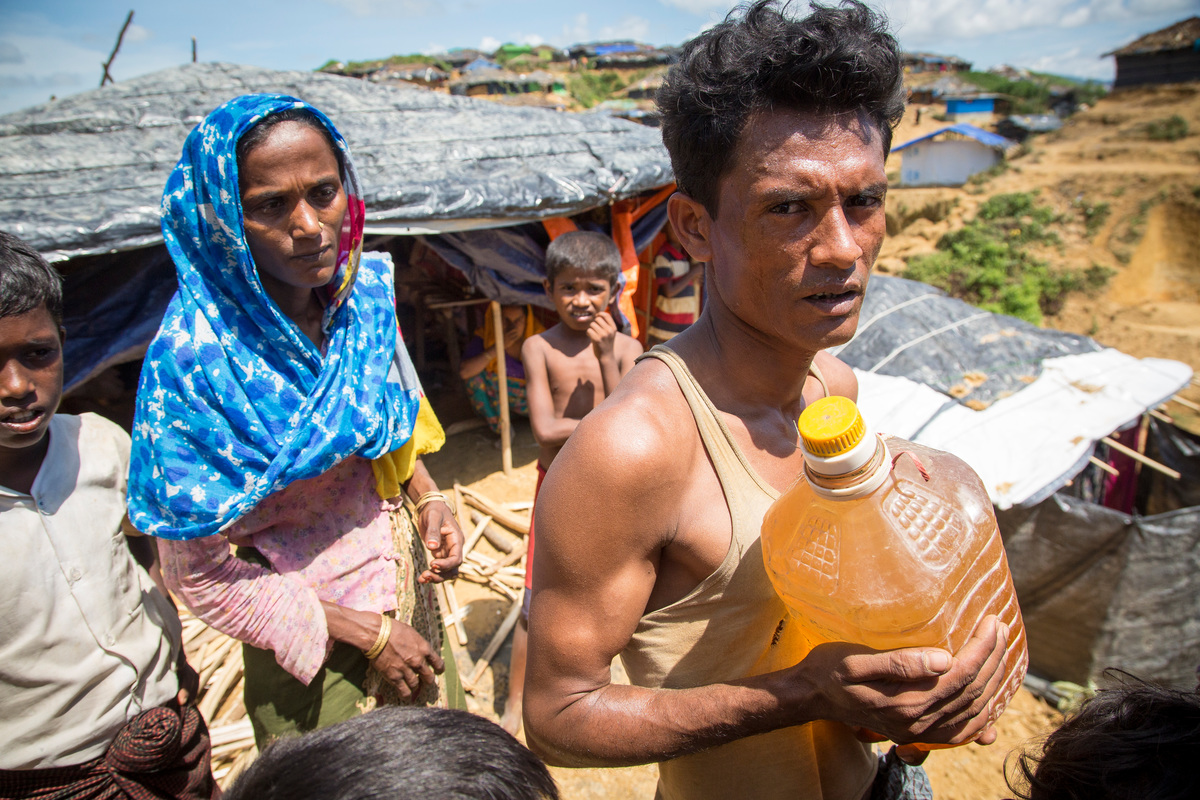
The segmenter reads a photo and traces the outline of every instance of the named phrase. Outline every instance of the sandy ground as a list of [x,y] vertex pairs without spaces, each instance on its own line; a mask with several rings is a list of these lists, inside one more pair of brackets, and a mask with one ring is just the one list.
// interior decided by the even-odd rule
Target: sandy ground
[[[926,766],[938,800],[993,800],[1010,796],[1004,782],[1004,762],[1009,753],[1051,730],[1060,718],[1057,712],[1027,692],[1020,692],[999,722],[1000,741],[989,747],[970,746],[930,753]],[[497,437],[482,429],[451,436],[441,452],[425,457],[428,468],[441,487],[451,487],[456,481],[483,493],[498,503],[532,501],[536,478],[537,449],[527,423],[519,419],[514,424],[513,473],[503,474]],[[658,770],[653,766],[613,769],[552,769],[565,800],[611,800],[653,797]],[[472,660],[479,658],[501,622],[511,601],[483,587],[459,579],[455,588],[461,602],[471,607],[465,624],[469,639],[467,650]],[[469,709],[497,722],[507,697],[508,664],[511,653],[511,635],[468,698]],[[484,540],[478,546],[489,558],[500,555]],[[614,680],[625,680],[618,663],[614,667]]]

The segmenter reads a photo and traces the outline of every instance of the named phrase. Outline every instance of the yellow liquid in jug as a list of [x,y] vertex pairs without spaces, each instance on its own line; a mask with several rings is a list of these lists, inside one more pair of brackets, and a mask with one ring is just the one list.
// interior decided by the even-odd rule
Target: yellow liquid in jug
[[811,647],[834,641],[860,643],[879,650],[930,646],[958,652],[982,618],[994,613],[1010,630],[1004,666],[1005,680],[990,709],[990,722],[997,720],[1023,681],[1028,661],[1025,632],[993,509],[978,475],[953,455],[897,439],[887,441],[891,456],[907,451],[920,460],[932,478],[926,482],[910,458],[902,456],[878,488],[864,496],[846,499],[821,495],[805,474],[773,504],[764,518],[761,540],[769,579]]

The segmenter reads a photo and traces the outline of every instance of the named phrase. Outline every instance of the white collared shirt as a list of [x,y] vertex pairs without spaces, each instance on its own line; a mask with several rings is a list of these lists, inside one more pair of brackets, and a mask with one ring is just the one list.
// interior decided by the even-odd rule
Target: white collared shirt
[[79,764],[103,754],[121,726],[142,711],[168,702],[179,691],[174,666],[180,640],[180,625],[175,610],[133,558],[119,525],[124,514],[130,439],[116,424],[90,413],[79,416],[57,414],[50,422],[48,452],[28,495],[0,485],[0,769],[31,769]]

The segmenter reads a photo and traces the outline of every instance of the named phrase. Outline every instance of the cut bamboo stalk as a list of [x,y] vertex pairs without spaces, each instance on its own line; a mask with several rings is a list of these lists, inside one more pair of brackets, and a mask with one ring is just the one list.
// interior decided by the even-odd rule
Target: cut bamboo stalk
[[521,598],[519,594],[511,605],[508,613],[476,664],[474,669],[464,682],[464,688],[473,688],[481,677],[515,625],[521,611]]
[[465,533],[468,527],[468,511],[465,507],[463,497],[456,483],[453,490],[454,508],[455,514],[460,530]]
[[1090,456],[1089,461],[1098,468],[1107,473],[1113,476],[1119,476],[1119,471],[1110,465],[1094,456]]
[[484,556],[477,552],[471,552],[466,559],[466,563],[474,562],[478,566],[483,568],[490,567],[494,567],[496,563],[494,559]]
[[497,591],[511,600],[516,600],[519,598],[519,594],[510,587],[503,583],[497,580],[493,577],[489,579],[489,587]]
[[[496,549],[505,553],[510,553],[521,542],[521,538],[504,530],[497,525],[491,522],[484,527],[483,535]],[[472,521],[477,524],[484,515],[480,511],[472,510],[470,514]]]
[[484,529],[489,521],[491,521],[491,517],[486,517],[479,522],[468,537],[464,545],[464,558],[472,554],[471,552],[483,534]]
[[217,711],[228,693],[241,678],[243,671],[243,665],[240,658],[227,658],[224,665],[213,678],[212,686],[206,692],[198,707],[201,715],[206,721],[214,718]]
[[498,523],[523,535],[528,535],[530,524],[529,518],[508,510],[498,503],[470,488],[456,484],[456,486],[468,504],[489,515]]
[[525,556],[527,549],[527,542],[521,541],[517,547],[492,565],[486,567],[482,572],[486,575],[490,575],[502,568],[513,565],[519,561]]
[[528,511],[532,509],[533,505],[533,501],[517,501],[515,502],[508,502],[503,504],[503,507],[509,510],[518,512],[521,511]]
[[1196,412],[1200,412],[1200,405],[1185,399],[1177,395],[1173,395],[1171,399],[1179,404]]
[[1104,437],[1100,440],[1113,449],[1124,454],[1148,467],[1157,471],[1167,476],[1177,480],[1181,477],[1180,473],[1162,464],[1139,453],[1135,450],[1124,445],[1114,440],[1110,437]]
[[438,584],[444,605],[450,611],[448,618],[454,619],[455,639],[459,645],[464,646],[468,645],[468,638],[465,627],[462,623],[463,611],[459,604],[457,596],[453,583],[445,582]]
[[1148,412],[1149,415],[1162,422],[1169,424],[1174,424],[1174,420],[1168,415],[1161,412],[1156,409],[1150,409]]
[[511,426],[508,397],[508,380],[503,325],[502,305],[494,299],[491,303],[495,352],[497,361],[497,373],[502,460],[502,467],[505,475],[512,474],[512,457]]

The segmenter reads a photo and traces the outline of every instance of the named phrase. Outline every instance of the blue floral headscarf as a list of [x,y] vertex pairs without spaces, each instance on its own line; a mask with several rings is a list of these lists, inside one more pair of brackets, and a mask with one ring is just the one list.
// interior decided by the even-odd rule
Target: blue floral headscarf
[[[363,196],[344,140],[324,114],[295,98],[278,95],[248,95],[229,101],[212,112],[189,136],[164,191],[161,214],[164,239],[177,269],[179,288],[146,355],[137,396],[128,495],[130,520],[141,532],[171,539],[190,539],[217,533],[244,515],[265,497],[295,481],[318,476],[352,454],[374,459],[403,446],[412,434],[421,400],[420,386],[403,345],[398,347],[391,260],[384,254],[362,254]],[[325,346],[324,356],[264,291],[244,236],[235,147],[243,135],[267,115],[292,108],[306,109],[325,125],[340,150],[348,209],[343,225],[336,275],[323,291]]]

